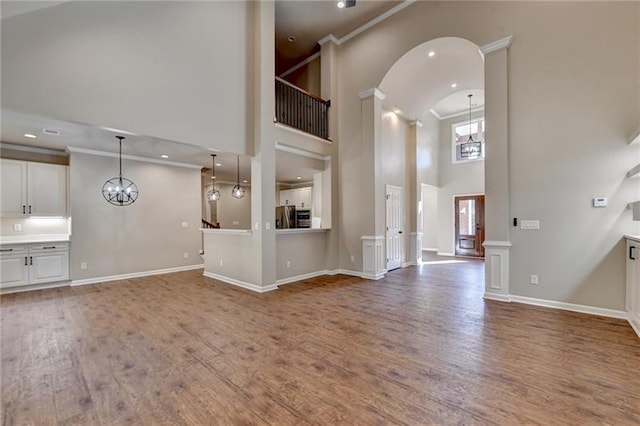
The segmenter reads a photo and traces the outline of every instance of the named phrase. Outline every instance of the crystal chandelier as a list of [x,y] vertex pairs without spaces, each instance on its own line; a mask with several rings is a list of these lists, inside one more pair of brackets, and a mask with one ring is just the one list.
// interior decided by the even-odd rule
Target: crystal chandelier
[[472,103],[471,99],[473,95],[469,94],[468,96],[469,100],[469,118],[468,120],[469,136],[466,142],[462,143],[460,147],[461,151],[460,154],[462,159],[472,159],[479,158],[481,154],[482,146],[481,142],[473,140],[473,133],[471,129],[471,115]]

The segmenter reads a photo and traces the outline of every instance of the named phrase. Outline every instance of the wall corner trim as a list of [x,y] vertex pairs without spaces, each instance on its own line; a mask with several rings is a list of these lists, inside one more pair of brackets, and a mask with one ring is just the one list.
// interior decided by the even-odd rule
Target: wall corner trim
[[316,52],[310,56],[293,66],[279,75],[279,77],[283,78],[294,72],[313,61],[318,58],[320,57],[320,52]]
[[500,50],[504,48],[509,48],[511,45],[513,40],[513,36],[509,36],[504,38],[487,44],[480,47],[480,52],[484,55]]
[[408,123],[412,126],[421,127],[423,127],[423,123],[419,120],[413,120]]
[[373,96],[377,97],[378,99],[382,101],[387,96],[377,88],[374,87],[363,91],[359,93],[359,97],[363,100]]

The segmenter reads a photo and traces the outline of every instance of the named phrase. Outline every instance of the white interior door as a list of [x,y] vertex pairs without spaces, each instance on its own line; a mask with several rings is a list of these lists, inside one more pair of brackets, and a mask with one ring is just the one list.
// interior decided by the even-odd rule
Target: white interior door
[[401,267],[404,256],[403,221],[404,216],[403,211],[403,199],[402,188],[388,185],[386,187],[386,243],[387,265],[387,271],[393,270]]

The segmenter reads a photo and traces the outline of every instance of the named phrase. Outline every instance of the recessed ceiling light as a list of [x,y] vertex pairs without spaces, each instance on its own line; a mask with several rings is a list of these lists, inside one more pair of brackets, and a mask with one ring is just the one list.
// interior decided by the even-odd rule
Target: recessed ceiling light
[[291,36],[288,36],[287,40],[289,41],[287,42],[294,43],[296,41],[296,37],[292,35],[290,35]]
[[248,183],[248,180],[243,180],[243,183]]
[[161,157],[166,159],[170,157],[169,156],[164,154],[162,155],[161,156]]
[[436,54],[436,52],[434,51],[430,51],[428,54],[429,57],[434,57]]
[[24,137],[28,138],[32,138],[32,139],[37,137],[36,135],[28,133],[26,133],[25,132]]
[[211,179],[216,179],[216,177],[215,176],[211,176]]
[[297,180],[301,180],[301,177],[299,176],[296,177]]
[[456,88],[457,87],[457,83],[452,83],[451,86],[451,88]]
[[337,3],[337,7],[340,8],[344,8],[345,6],[345,2],[343,1],[338,1]]
[[221,163],[217,163],[215,164],[217,167],[221,167],[223,165]]

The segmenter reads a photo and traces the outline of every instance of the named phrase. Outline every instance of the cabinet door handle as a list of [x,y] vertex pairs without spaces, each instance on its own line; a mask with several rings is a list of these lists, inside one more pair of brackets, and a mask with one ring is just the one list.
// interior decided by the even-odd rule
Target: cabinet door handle
[[26,256],[25,257],[25,261],[24,265],[27,266],[28,266],[28,260]]
[[635,253],[636,246],[630,246],[629,249],[629,259],[632,260],[636,260]]
[[28,213],[29,214],[31,214],[32,208],[31,204],[30,206],[29,204]]
[[0,249],[0,252],[10,252],[14,250],[11,248],[7,249]]
[[55,246],[47,246],[43,247],[43,249],[54,249],[57,247]]
[[23,207],[22,211],[23,209],[23,214],[26,214],[26,205],[21,206]]
[[30,263],[30,265],[33,265],[33,257],[31,256],[29,257]]

